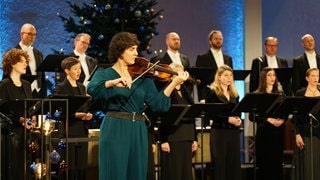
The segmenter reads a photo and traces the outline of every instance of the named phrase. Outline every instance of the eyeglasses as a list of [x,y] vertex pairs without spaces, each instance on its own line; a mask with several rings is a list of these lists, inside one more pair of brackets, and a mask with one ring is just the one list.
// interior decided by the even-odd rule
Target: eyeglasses
[[36,33],[27,32],[29,33],[25,32],[23,32],[23,33],[28,35],[29,36],[36,36]]
[[81,44],[89,45],[90,43],[89,42],[81,41],[79,39],[79,42],[83,43]]
[[278,45],[265,44],[267,45],[265,46],[274,47],[278,47]]

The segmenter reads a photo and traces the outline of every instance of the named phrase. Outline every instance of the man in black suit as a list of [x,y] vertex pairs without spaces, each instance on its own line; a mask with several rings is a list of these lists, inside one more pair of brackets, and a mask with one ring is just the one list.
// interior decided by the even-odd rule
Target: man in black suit
[[[87,55],[86,53],[88,48],[90,44],[91,37],[89,34],[85,33],[79,33],[74,39],[73,45],[74,43],[74,49],[72,53],[69,55],[73,56],[77,56],[80,61],[81,65],[81,73],[78,82],[82,83],[86,88],[89,82],[90,81],[88,81],[94,70],[97,67],[98,63],[97,59]],[[60,73],[60,77],[59,81],[62,82],[63,82],[65,78],[65,74],[63,72],[61,75]]]
[[22,25],[20,32],[20,43],[13,47],[14,48],[21,49],[27,52],[29,56],[29,64],[27,68],[26,74],[21,77],[26,80],[30,81],[33,95],[34,98],[42,98],[46,96],[46,86],[44,73],[38,72],[37,73],[37,69],[43,60],[43,55],[41,51],[34,47],[33,46],[37,33],[35,26],[29,23],[27,23]]
[[[171,32],[166,35],[166,39],[167,51],[163,56],[156,56],[151,59],[151,62],[156,63],[154,62],[161,61],[158,63],[163,64],[167,64],[169,65],[173,63],[175,64],[179,64],[181,65],[186,69],[190,67],[190,63],[188,57],[185,55],[179,52],[181,44],[180,42],[180,38],[178,34],[174,32]],[[162,89],[166,84],[167,83],[157,82],[156,83],[156,87],[157,85],[158,89]]]
[[[94,70],[97,67],[98,63],[97,59],[87,55],[86,53],[90,44],[91,37],[89,34],[85,33],[79,33],[74,39],[74,43],[73,41],[74,47],[73,52],[69,55],[73,56],[77,56],[80,61],[81,65],[81,73],[78,82],[82,83],[86,88],[89,82],[90,81],[88,81]],[[60,73],[58,77],[59,82],[63,82],[65,78],[66,75],[64,73]]]
[[301,39],[301,44],[305,51],[302,55],[298,56],[293,59],[293,64],[292,81],[292,85],[293,91],[294,93],[301,88],[307,86],[307,82],[305,78],[306,74],[306,71],[310,68],[316,68],[320,69],[320,54],[315,53],[315,42],[313,36],[309,34],[305,34]]
[[[260,56],[256,58],[252,61],[250,78],[249,91],[252,92],[256,90],[257,90],[259,83],[259,76],[262,69],[266,67],[277,68],[288,68],[288,64],[287,60],[283,58],[276,55],[278,47],[278,39],[275,37],[267,37],[264,42],[265,55],[264,56]],[[280,82],[285,92],[288,93],[288,82]]]
[[75,37],[74,44],[74,50],[72,55],[74,55],[78,56],[81,64],[81,72],[80,77],[78,81],[82,83],[83,83],[83,85],[87,86],[88,82],[88,80],[91,74],[96,67],[98,63],[96,59],[85,54],[90,44],[91,36],[88,34],[84,33],[80,33]]
[[223,35],[221,31],[217,30],[212,30],[209,34],[208,38],[210,47],[209,51],[203,54],[197,56],[196,65],[196,67],[203,68],[210,68],[214,69],[210,72],[202,72],[202,73],[199,77],[201,81],[201,82],[198,86],[198,95],[199,101],[203,103],[205,102],[205,98],[209,89],[206,87],[209,85],[213,82],[215,73],[218,68],[222,65],[225,64],[233,68],[233,66],[232,57],[222,52],[223,40]]

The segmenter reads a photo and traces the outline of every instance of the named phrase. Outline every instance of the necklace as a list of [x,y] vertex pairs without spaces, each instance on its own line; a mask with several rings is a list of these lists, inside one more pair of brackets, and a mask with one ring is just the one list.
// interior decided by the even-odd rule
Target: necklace
[[313,94],[313,96],[317,95],[318,89],[317,88],[314,90],[312,90],[312,89],[308,87],[307,89]]

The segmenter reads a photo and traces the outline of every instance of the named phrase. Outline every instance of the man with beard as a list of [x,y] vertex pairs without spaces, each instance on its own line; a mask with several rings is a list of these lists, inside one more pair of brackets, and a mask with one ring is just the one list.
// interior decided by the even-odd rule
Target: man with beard
[[[151,62],[156,63],[154,62],[160,61],[160,64],[166,64],[170,65],[172,63],[181,65],[186,69],[190,67],[190,63],[188,58],[186,55],[182,54],[179,52],[181,44],[180,42],[180,38],[178,34],[174,32],[171,32],[166,35],[166,41],[167,49],[166,53],[162,56],[156,56],[151,59]],[[158,89],[162,89],[167,83],[159,82],[155,82]]]
[[197,56],[196,63],[196,67],[203,68],[212,68],[212,71],[202,71],[202,72],[201,76],[197,77],[201,80],[201,82],[198,86],[198,96],[199,100],[201,103],[205,103],[205,98],[208,92],[209,88],[206,87],[209,85],[213,82],[214,76],[217,69],[224,64],[225,64],[233,68],[232,57],[222,52],[223,40],[223,36],[221,31],[217,30],[212,30],[209,34],[208,38],[210,47],[209,51],[203,54]]

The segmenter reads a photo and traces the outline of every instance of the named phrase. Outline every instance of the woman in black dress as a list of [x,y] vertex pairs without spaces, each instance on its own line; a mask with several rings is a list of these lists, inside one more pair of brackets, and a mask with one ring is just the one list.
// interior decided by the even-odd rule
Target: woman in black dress
[[[319,172],[320,165],[320,154],[319,156],[320,148],[320,129],[319,122],[313,119],[312,128],[312,150],[311,147],[311,141],[310,122],[310,118],[308,114],[303,114],[297,113],[297,121],[295,125],[296,135],[296,144],[298,148],[298,152],[299,158],[297,166],[300,165],[302,166],[299,168],[299,177],[302,179],[311,179],[311,168],[312,170],[311,161],[311,152],[313,152],[312,156],[313,158],[313,179],[315,180],[320,179],[320,170]],[[313,98],[320,98],[320,92],[318,87],[319,77],[319,69],[315,68],[307,69],[306,75],[306,79],[308,83],[307,87],[301,89],[296,92],[296,96],[301,96]]]
[[211,126],[210,139],[211,159],[213,166],[213,179],[220,180],[240,180],[241,177],[240,172],[240,141],[239,128],[242,122],[239,116],[231,114],[231,111],[238,102],[239,101],[239,97],[234,84],[233,74],[233,70],[227,65],[222,65],[216,72],[214,81],[209,87],[210,90],[205,100],[206,103],[224,103],[229,105],[227,110],[218,114],[210,115],[213,121]]
[[[283,160],[284,138],[284,124],[285,120],[282,118],[278,118],[270,117],[265,114],[256,114],[257,129],[256,138],[256,155],[257,175],[257,179],[262,180],[267,180],[271,179],[276,180],[283,180]],[[268,93],[279,94],[284,96],[284,93],[276,76],[274,69],[267,67],[261,71],[260,75],[260,79],[258,88],[255,93]],[[250,120],[254,119],[250,114]]]
[[[166,180],[192,180],[192,160],[193,152],[197,150],[198,146],[195,128],[195,123],[194,119],[186,118],[182,118],[180,122],[176,125],[173,125],[174,122],[166,122],[166,119],[163,119],[159,128],[160,137],[161,145],[161,179]],[[176,86],[171,95],[171,104],[193,104],[193,100],[187,87],[182,83]],[[171,64],[172,69],[177,72],[183,72],[184,70],[183,66],[178,64]]]
[[[26,176],[31,178],[30,173],[24,171],[25,159],[24,155],[25,151],[26,143],[24,140],[24,133],[25,128],[28,130],[32,128],[35,124],[30,124],[26,123],[25,116],[23,112],[19,113],[13,110],[12,109],[12,113],[8,112],[5,107],[1,107],[0,112],[9,116],[12,121],[12,124],[9,132],[2,131],[1,142],[3,146],[1,147],[2,152],[1,154],[2,164],[1,179],[13,180],[22,179]],[[22,79],[21,75],[25,74],[29,61],[29,57],[27,53],[22,50],[16,49],[11,49],[3,55],[2,63],[2,67],[5,74],[6,78],[1,81],[0,86],[0,101],[21,99],[20,100],[32,98],[31,85],[28,81]],[[30,163],[27,163],[26,167],[29,167]],[[11,135],[7,135],[8,132]],[[7,139],[4,137],[8,137]]]
[[[86,96],[86,88],[82,83],[78,82],[81,72],[81,67],[80,62],[77,58],[73,57],[68,57],[61,62],[61,66],[64,71],[67,75],[64,81],[56,86],[55,93],[58,94],[74,96],[80,96],[78,95]],[[69,179],[75,179],[79,180],[83,179],[83,180],[87,179],[86,174],[87,165],[88,159],[88,142],[81,142],[79,143],[69,143],[68,152],[69,153],[68,172]],[[91,120],[93,115],[87,112],[86,106],[82,106],[75,114],[69,115],[68,134],[68,138],[73,138],[88,137],[88,130],[86,125],[86,121]]]

